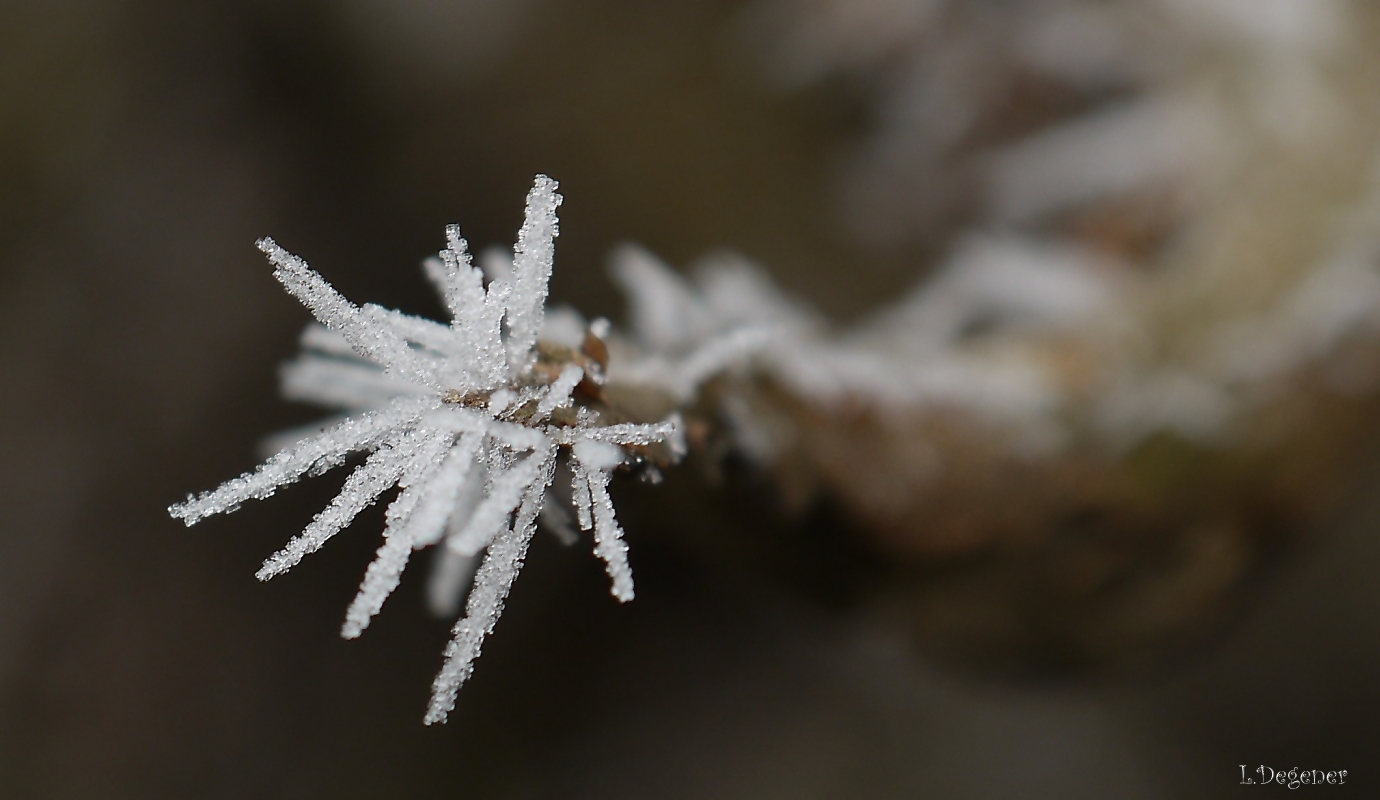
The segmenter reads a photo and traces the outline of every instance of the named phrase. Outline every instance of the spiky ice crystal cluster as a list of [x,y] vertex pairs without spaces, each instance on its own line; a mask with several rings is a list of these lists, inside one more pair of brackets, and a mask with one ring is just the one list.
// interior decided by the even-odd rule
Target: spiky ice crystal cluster
[[541,341],[560,199],[554,180],[539,175],[529,195],[511,266],[489,280],[473,264],[458,226],[447,228],[447,247],[424,267],[443,298],[453,321],[448,325],[372,305],[354,306],[300,259],[266,238],[257,243],[275,268],[274,277],[320,321],[303,332],[304,354],[283,371],[288,396],[348,411],[349,416],[279,452],[255,470],[168,509],[189,526],[210,515],[232,511],[245,500],[268,498],[280,487],[341,464],[352,452],[370,453],[349,477],[339,495],[256,573],[263,581],[282,573],[319,548],[394,485],[401,489],[387,509],[383,543],[346,615],[342,636],[358,637],[396,586],[412,552],[435,544],[441,549],[431,595],[458,597],[468,576],[473,575],[464,615],[456,622],[424,721],[444,722],[522,565],[563,453],[572,478],[572,502],[581,528],[593,532],[595,554],[604,559],[616,599],[632,600],[633,584],[625,545],[608,491],[611,473],[637,449],[664,442],[674,458],[679,454],[677,422],[604,424],[598,411],[575,402],[582,392],[596,395],[603,380],[602,325],[590,325],[584,350],[546,346]]

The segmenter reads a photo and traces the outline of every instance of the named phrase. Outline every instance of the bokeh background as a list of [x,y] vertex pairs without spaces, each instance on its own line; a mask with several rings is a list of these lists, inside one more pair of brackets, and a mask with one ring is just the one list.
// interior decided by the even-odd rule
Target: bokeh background
[[[1213,635],[1153,664],[1110,676],[1047,674],[994,678],[932,663],[907,639],[854,602],[872,555],[827,508],[801,518],[774,512],[770,482],[747,474],[735,488],[677,475],[665,489],[618,486],[640,591],[632,605],[612,601],[598,560],[540,536],[501,622],[447,726],[426,729],[420,719],[449,625],[424,613],[421,576],[411,575],[363,639],[341,641],[337,625],[376,544],[378,508],[289,575],[260,585],[254,569],[323,505],[343,476],[317,480],[188,531],[165,515],[167,505],[249,468],[262,435],[315,417],[276,398],[275,364],[291,355],[306,313],[273,282],[252,242],[265,234],[306,257],[349,297],[425,314],[440,313],[416,265],[456,220],[476,246],[511,243],[533,174],[557,177],[565,194],[553,298],[618,320],[623,304],[603,270],[607,252],[635,240],[677,265],[723,247],[749,255],[793,294],[846,323],[914,284],[972,209],[962,182],[940,185],[953,200],[895,236],[858,227],[839,200],[850,153],[880,126],[868,85],[844,78],[792,84],[763,70],[765,3],[608,0],[213,2],[0,2],[0,641],[0,797],[589,797],[740,798],[1217,797],[1239,790],[1240,765],[1348,770],[1354,793],[1375,782],[1380,652],[1378,465],[1365,458],[1305,534],[1268,563]],[[1016,4],[983,2],[995,27]]]

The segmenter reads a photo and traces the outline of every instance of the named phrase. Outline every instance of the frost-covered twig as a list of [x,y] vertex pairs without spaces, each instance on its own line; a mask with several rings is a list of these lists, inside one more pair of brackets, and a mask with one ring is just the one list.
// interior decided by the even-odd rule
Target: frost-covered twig
[[632,457],[643,458],[656,446],[668,462],[679,457],[676,417],[658,423],[605,419],[597,407],[606,366],[600,326],[591,326],[581,350],[550,345],[541,341],[560,199],[555,181],[539,175],[529,196],[511,270],[485,284],[456,225],[447,229],[447,247],[425,267],[451,314],[448,325],[346,300],[304,262],[267,238],[258,242],[285,288],[311,310],[320,324],[309,327],[302,339],[307,352],[284,369],[284,389],[290,397],[353,412],[347,418],[283,450],[253,471],[168,509],[190,525],[210,515],[232,511],[247,499],[263,499],[302,476],[339,465],[353,452],[370,454],[349,477],[339,495],[257,573],[263,581],[285,572],[351,523],[355,516],[395,485],[401,489],[387,509],[383,543],[347,613],[341,635],[351,639],[363,632],[397,584],[412,551],[439,543],[443,549],[433,587],[433,606],[452,605],[473,560],[484,554],[435,683],[425,722],[443,722],[496,620],[525,556],[562,454],[571,461],[581,528],[594,531],[595,553],[606,562],[614,596],[624,602],[633,598],[632,574],[608,489],[611,474]]

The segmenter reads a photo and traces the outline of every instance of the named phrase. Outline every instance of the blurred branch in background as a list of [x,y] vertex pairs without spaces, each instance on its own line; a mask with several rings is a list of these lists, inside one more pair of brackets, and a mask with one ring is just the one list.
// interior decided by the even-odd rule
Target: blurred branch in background
[[[1243,762],[1362,771],[1376,749],[1373,501],[1380,210],[1377,12],[1360,0],[715,2],[207,3],[128,2],[99,5],[52,3],[0,9],[0,250],[6,462],[0,575],[0,788],[16,796],[380,796],[469,791],[478,795],[827,797],[1218,796]],[[672,361],[751,313],[790,334],[695,396],[701,451],[662,487],[614,486],[640,584],[636,604],[612,604],[595,560],[538,552],[444,732],[416,723],[445,628],[406,584],[359,643],[334,640],[338,618],[377,542],[355,531],[270,587],[249,578],[260,560],[323,505],[332,487],[299,491],[188,534],[161,517],[166,504],[245,466],[256,438],[310,418],[276,401],[271,365],[290,355],[301,314],[269,281],[251,243],[268,232],[324,266],[343,294],[437,317],[414,272],[444,223],[462,219],[475,247],[506,242],[519,221],[511,198],[538,171],[560,177],[567,198],[553,299],[628,322],[627,352]],[[679,329],[644,296],[623,316],[602,266],[609,257],[619,282],[640,270],[676,286]],[[704,265],[681,278],[658,262]]]

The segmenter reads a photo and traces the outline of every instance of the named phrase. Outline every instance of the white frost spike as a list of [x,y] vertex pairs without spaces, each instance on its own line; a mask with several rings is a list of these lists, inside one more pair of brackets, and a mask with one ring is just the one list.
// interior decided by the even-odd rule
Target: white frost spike
[[444,525],[444,516],[437,524],[434,513],[419,513],[428,494],[444,491],[446,487],[438,487],[433,479],[441,464],[448,442],[446,437],[436,435],[439,431],[426,431],[430,435],[419,447],[416,455],[406,469],[399,483],[405,487],[386,512],[385,540],[367,571],[359,592],[347,611],[342,633],[343,638],[355,638],[359,636],[398,584],[416,540],[426,525]]
[[627,547],[615,518],[613,505],[608,493],[609,473],[623,461],[623,454],[617,447],[600,441],[584,440],[574,445],[576,483],[574,503],[583,529],[595,528],[595,553],[606,562],[607,571],[613,582],[612,595],[624,603],[634,597],[631,570],[627,560]]
[[677,430],[677,423],[672,419],[661,423],[651,424],[639,424],[621,423],[604,427],[552,429],[550,436],[559,444],[577,446],[584,442],[599,442],[612,445],[633,445],[644,446],[675,437]]
[[467,243],[461,235],[459,225],[448,225],[446,229],[447,247],[440,254],[443,270],[439,282],[442,287],[442,294],[455,325],[461,325],[477,316],[484,300],[482,277],[472,265]]
[[350,475],[340,493],[323,511],[319,513],[302,533],[295,537],[280,551],[266,561],[255,576],[261,580],[267,580],[295,566],[306,555],[319,549],[329,539],[349,524],[358,513],[370,505],[401,477],[408,441],[385,445],[375,452]]
[[614,508],[608,493],[609,474],[604,471],[594,471],[589,474],[589,485],[594,516],[595,554],[606,562],[606,569],[612,581],[611,594],[621,602],[628,602],[634,598],[632,573],[627,558],[628,547],[623,539],[623,533],[615,518]]
[[556,380],[552,384],[548,392],[539,403],[536,413],[537,418],[544,419],[557,409],[569,406],[572,401],[571,393],[584,377],[584,372],[580,367],[573,365],[566,365]]
[[412,551],[410,538],[400,530],[385,530],[385,541],[377,552],[375,560],[369,565],[363,584],[347,611],[346,620],[342,628],[341,637],[348,639],[357,638],[369,624],[371,620],[381,609],[384,602],[397,586]]
[[513,294],[509,302],[509,317],[508,362],[511,373],[515,374],[527,368],[531,350],[541,329],[547,290],[554,259],[554,238],[559,234],[556,211],[563,198],[556,193],[557,183],[544,175],[539,175],[527,198],[526,217],[520,231],[514,253],[512,288]]
[[258,241],[258,248],[264,252],[275,267],[274,277],[295,297],[303,303],[323,325],[340,333],[356,352],[390,370],[396,371],[402,376],[428,386],[434,385],[434,379],[396,331],[366,318],[362,310],[349,302],[300,258],[279,247],[270,237]]
[[433,683],[431,700],[424,721],[428,725],[445,721],[454,704],[459,688],[473,671],[474,660],[479,656],[484,638],[491,632],[502,610],[504,602],[521,567],[531,536],[511,529],[505,531],[491,544],[477,573],[466,606],[466,615],[456,623],[452,631],[452,639],[445,649],[445,662]]
[[407,397],[395,400],[386,408],[344,420],[312,438],[305,439],[275,455],[253,472],[231,480],[216,489],[188,499],[169,508],[171,516],[182,519],[190,526],[210,515],[231,512],[247,499],[266,499],[280,487],[295,481],[310,470],[326,465],[334,466],[351,452],[374,447],[386,435],[413,422],[427,411],[440,405],[440,399]]
[[539,474],[534,482],[534,489],[524,497],[512,526],[504,530],[489,546],[484,560],[476,576],[466,606],[466,615],[453,627],[453,638],[446,648],[446,661],[433,683],[433,696],[424,720],[427,725],[444,721],[453,707],[458,689],[473,671],[473,663],[480,653],[484,639],[492,630],[522,563],[534,532],[544,496],[554,472],[556,450],[554,446],[539,456]]
[[[346,527],[364,509],[396,485],[402,489],[387,510],[383,541],[348,609],[341,632],[346,639],[360,636],[397,586],[413,551],[441,543],[428,589],[428,604],[439,613],[453,613],[472,576],[465,617],[456,625],[426,718],[428,723],[444,720],[499,614],[541,516],[561,448],[572,449],[581,524],[595,531],[596,551],[608,564],[617,598],[633,596],[625,550],[607,493],[608,473],[624,459],[621,447],[650,444],[676,435],[675,423],[598,425],[598,414],[584,406],[554,422],[551,415],[574,404],[573,391],[587,375],[579,365],[565,364],[554,380],[533,374],[535,344],[544,324],[560,198],[554,181],[539,175],[530,194],[514,257],[488,258],[489,284],[472,262],[458,226],[447,228],[445,249],[423,266],[451,316],[448,325],[368,304],[354,306],[301,259],[265,238],[258,243],[274,267],[274,277],[318,319],[301,335],[302,355],[282,369],[284,394],[351,413],[277,453],[255,470],[169,508],[169,513],[191,525],[212,514],[231,512],[244,500],[268,498],[280,487],[339,465],[356,452],[368,456],[347,478],[338,496],[256,573],[265,580],[290,569]],[[567,314],[567,346],[577,346],[586,334],[581,319]],[[602,339],[606,322],[591,327]]]

